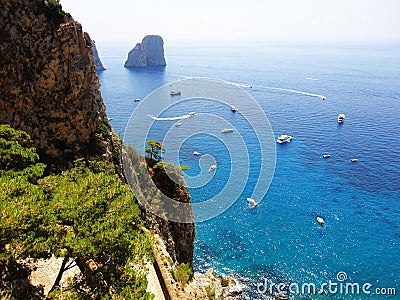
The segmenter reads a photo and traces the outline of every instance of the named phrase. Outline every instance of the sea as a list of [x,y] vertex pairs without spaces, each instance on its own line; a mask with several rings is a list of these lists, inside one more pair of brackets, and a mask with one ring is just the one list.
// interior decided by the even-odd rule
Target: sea
[[[213,126],[211,122],[198,129],[200,133],[188,136],[180,145],[177,163],[191,167],[183,173],[188,182],[200,174],[209,175],[208,168],[211,163],[217,166],[204,184],[188,185],[193,203],[211,200],[230,182],[229,190],[224,192],[225,197],[232,197],[231,205],[210,219],[197,221],[194,257],[195,272],[205,272],[212,267],[217,274],[233,276],[241,286],[243,299],[271,299],[279,292],[287,295],[292,299],[400,299],[400,44],[381,43],[337,44],[260,42],[243,44],[223,43],[165,43],[166,67],[152,67],[140,69],[128,69],[123,67],[128,51],[135,45],[129,43],[98,43],[97,46],[101,59],[107,70],[98,73],[102,94],[113,129],[124,139],[132,115],[139,105],[145,106],[147,97],[159,88],[192,78],[206,78],[230,83],[254,100],[268,120],[264,129],[272,134],[274,141],[281,133],[295,137],[288,143],[272,145],[275,156],[269,163],[273,173],[270,179],[260,171],[263,161],[260,155],[263,146],[257,138],[257,132],[248,117],[240,112],[248,105],[236,98],[237,113],[230,112],[228,104],[201,97],[181,102],[185,95],[171,97],[170,101],[174,103],[157,116],[143,116],[154,122],[149,137],[162,141],[168,128],[175,127],[178,117],[194,111],[193,120],[204,113],[226,121],[235,132],[223,134],[207,134],[207,129]],[[256,207],[249,206],[245,198],[252,197],[254,187],[260,179],[264,179],[264,192]],[[244,169],[242,165],[233,163],[232,153],[239,153],[247,165],[244,172],[233,172]],[[346,116],[343,125],[338,124],[337,117],[342,112]],[[190,118],[182,119],[182,127],[191,125]],[[315,219],[319,216],[325,220],[325,226],[320,226]],[[227,143],[236,135],[243,143]],[[202,152],[199,156],[193,155],[194,151]],[[330,154],[331,158],[323,158],[323,154]],[[252,114],[250,108],[245,111]]]

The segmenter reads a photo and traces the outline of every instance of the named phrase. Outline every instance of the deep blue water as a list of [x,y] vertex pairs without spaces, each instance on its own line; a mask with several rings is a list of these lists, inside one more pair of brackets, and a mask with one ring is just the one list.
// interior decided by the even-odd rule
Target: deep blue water
[[[400,117],[400,45],[303,46],[287,45],[222,46],[174,45],[166,47],[167,68],[125,69],[123,65],[131,45],[98,45],[99,53],[107,70],[100,73],[101,90],[113,128],[122,136],[132,112],[138,104],[131,102],[133,98],[143,98],[157,88],[186,77],[209,77],[252,86],[244,88],[260,105],[268,118],[276,137],[284,132],[295,137],[291,143],[276,146],[276,168],[272,182],[266,195],[258,207],[250,209],[245,202],[259,176],[260,163],[258,157],[260,149],[250,128],[240,113],[233,114],[222,105],[210,103],[207,99],[178,103],[162,116],[180,116],[190,111],[215,114],[230,122],[240,133],[246,144],[250,161],[250,172],[244,191],[231,208],[216,218],[196,224],[195,269],[202,272],[213,266],[219,273],[235,275],[246,285],[245,296],[250,299],[267,299],[268,294],[257,294],[256,284],[266,278],[276,283],[322,283],[336,280],[337,272],[346,272],[349,279],[345,282],[372,283],[372,293],[376,287],[396,287],[398,295],[388,299],[395,299],[400,293]],[[191,155],[195,149],[213,156],[218,167],[212,180],[202,187],[189,189],[194,203],[210,198],[221,190],[228,181],[231,168],[229,152],[223,140],[231,137],[214,137],[204,134],[187,138],[179,152],[179,162],[192,168],[185,175],[192,176],[200,173],[199,157]],[[161,140],[165,128],[173,126],[176,121],[155,122],[152,135]],[[327,295],[327,299],[386,299],[381,296],[349,295]],[[338,125],[336,116],[343,112],[347,115],[343,125]],[[292,92],[288,90],[328,96],[326,101],[314,96]],[[323,216],[326,222],[325,228],[316,224],[316,216]],[[323,153],[331,153],[331,159],[322,159]],[[360,159],[357,163],[350,163],[353,157]],[[297,295],[296,299],[305,299],[307,295]]]

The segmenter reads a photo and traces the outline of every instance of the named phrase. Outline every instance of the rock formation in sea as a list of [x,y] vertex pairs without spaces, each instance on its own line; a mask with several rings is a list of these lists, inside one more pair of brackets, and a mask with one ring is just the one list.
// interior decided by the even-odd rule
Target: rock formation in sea
[[92,43],[92,48],[94,63],[97,71],[99,71],[106,70],[106,69],[102,63],[99,57],[95,42],[93,40]]
[[0,6],[0,123],[8,123],[14,128],[23,130],[29,133],[42,158],[50,165],[55,164],[67,165],[76,158],[83,157],[94,159],[111,160],[113,151],[111,128],[108,123],[104,104],[99,89],[100,85],[96,73],[91,49],[92,41],[88,34],[82,31],[82,27],[54,1],[2,0]]
[[142,43],[137,43],[133,49],[128,53],[128,57],[126,61],[124,66],[130,68],[139,68],[151,66],[166,66],[166,63],[164,55],[164,44],[163,40],[160,36],[156,35],[148,35],[143,38]]

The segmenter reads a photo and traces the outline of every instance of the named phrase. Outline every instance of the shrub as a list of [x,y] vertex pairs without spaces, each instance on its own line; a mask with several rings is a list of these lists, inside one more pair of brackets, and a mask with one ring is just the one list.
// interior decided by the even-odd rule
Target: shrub
[[208,298],[208,299],[213,300],[216,298],[216,294],[214,288],[213,290],[210,286],[206,286],[205,288]]
[[193,275],[193,271],[189,265],[190,264],[181,263],[176,269],[172,271],[173,276],[175,280],[183,284],[185,284],[189,282],[192,279]]

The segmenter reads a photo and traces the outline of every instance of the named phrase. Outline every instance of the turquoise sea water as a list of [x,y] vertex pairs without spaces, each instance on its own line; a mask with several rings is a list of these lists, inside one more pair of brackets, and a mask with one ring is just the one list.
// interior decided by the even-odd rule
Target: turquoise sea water
[[[195,269],[202,272],[213,266],[219,273],[237,276],[246,287],[244,297],[250,299],[268,299],[269,293],[259,294],[256,286],[266,278],[275,283],[311,283],[320,284],[330,281],[339,282],[336,276],[340,272],[346,272],[348,283],[372,283],[371,295],[325,294],[326,299],[398,299],[400,294],[400,117],[400,45],[355,45],[349,46],[281,45],[229,46],[166,45],[167,68],[125,69],[123,65],[131,45],[97,45],[99,53],[107,70],[99,74],[102,93],[113,128],[122,136],[131,114],[138,104],[130,101],[135,98],[142,99],[156,88],[186,77],[210,77],[244,85],[243,89],[256,99],[268,118],[276,137],[284,133],[295,136],[291,143],[276,146],[276,169],[271,185],[266,195],[258,207],[251,209],[245,203],[259,175],[260,162],[257,157],[260,150],[238,107],[238,113],[234,114],[221,105],[212,105],[204,99],[179,104],[165,112],[164,116],[179,116],[191,111],[216,114],[234,124],[246,143],[251,163],[250,175],[241,197],[226,212],[214,219],[196,224]],[[201,149],[214,157],[218,166],[213,180],[203,187],[190,189],[193,202],[209,199],[223,187],[229,179],[230,168],[229,152],[222,140],[204,135],[190,138],[185,142],[179,154],[181,163],[191,167],[187,176],[200,173],[199,158],[192,155],[194,149]],[[397,288],[397,296],[381,296],[376,294],[376,288]],[[338,125],[337,116],[340,112],[347,115],[343,125]],[[316,216],[323,216],[327,224],[321,228],[316,222]],[[322,159],[323,153],[331,153],[331,159]],[[294,299],[306,299],[308,295],[298,294]],[[325,102],[313,94],[328,96]],[[153,135],[161,140],[161,130]],[[350,163],[353,157],[360,159],[357,163]],[[173,126],[176,120],[161,125]]]

